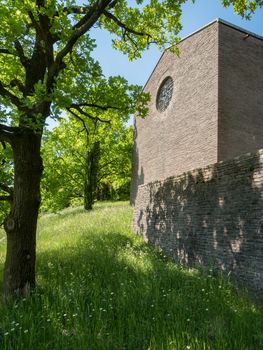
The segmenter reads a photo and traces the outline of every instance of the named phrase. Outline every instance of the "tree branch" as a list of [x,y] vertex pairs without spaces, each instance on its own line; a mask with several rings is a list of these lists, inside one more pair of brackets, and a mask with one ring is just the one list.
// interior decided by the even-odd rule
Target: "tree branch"
[[105,111],[109,109],[121,110],[120,109],[119,107],[113,106],[108,105],[104,106],[92,103],[80,103],[78,104],[74,104],[76,107],[76,105],[80,107],[86,107],[97,108]]
[[98,179],[98,183],[99,182],[104,178],[108,176],[117,175],[119,175],[119,172],[115,171],[110,171],[112,172],[102,174]]
[[2,183],[0,183],[0,191],[8,193],[8,195],[4,194],[0,194],[0,201],[7,201],[11,203],[13,200],[14,191],[13,187],[10,187]]
[[105,10],[104,9],[103,13],[105,16],[114,21],[117,25],[125,30],[125,32],[128,32],[138,36],[147,36],[149,39],[151,36],[151,35],[146,33],[137,31],[132,29],[133,28],[128,27],[116,17],[111,13]]
[[11,202],[12,200],[12,196],[0,196],[0,201],[6,201]]
[[19,128],[15,127],[11,127],[1,124],[0,125],[0,141],[1,143],[4,142],[12,143],[13,140],[19,130]]
[[57,54],[56,60],[61,60],[70,52],[77,40],[91,28],[97,21],[100,17],[106,7],[110,4],[111,0],[98,0],[89,10],[83,18],[74,26],[75,30],[69,39],[67,43],[63,49]]
[[25,89],[25,87],[22,82],[18,79],[14,79],[10,82],[10,86],[12,87],[16,87],[15,86],[19,89],[19,91],[23,93],[24,96],[26,92]]
[[16,56],[16,54],[12,52],[7,49],[3,48],[0,48],[0,53],[4,54],[8,54],[14,56]]
[[[77,6],[67,7],[65,6],[62,11],[68,15],[75,14],[80,14],[85,15],[90,8],[90,6]],[[56,11],[54,15],[55,16],[59,16],[59,11]]]
[[77,114],[70,109],[70,108],[71,107],[67,108],[67,111],[71,113],[74,117],[81,121],[82,125],[83,123],[84,130],[85,130],[87,135],[89,135],[89,131],[84,120]]
[[88,11],[84,16],[73,28],[74,30],[64,47],[58,52],[56,56],[55,61],[50,67],[49,72],[48,87],[51,88],[54,82],[55,77],[58,75],[59,71],[66,67],[62,63],[64,57],[68,55],[72,50],[78,39],[93,27],[93,26],[98,20],[103,12],[106,8],[113,0],[97,0],[94,5],[90,7]]
[[21,103],[18,97],[13,94],[8,90],[4,87],[3,83],[0,80],[0,95],[2,95],[4,97],[8,97],[13,104],[20,110],[22,111],[26,111],[26,109]]
[[23,48],[21,44],[17,38],[14,43],[17,54],[17,55],[19,58],[22,65],[23,65],[26,69],[29,62],[29,59],[25,56]]
[[108,162],[107,162],[100,166],[100,170],[106,167],[111,164],[115,163],[116,162],[115,158],[114,160],[112,160]]
[[72,110],[72,108],[76,110],[81,114],[89,118],[90,119],[97,121],[103,122],[106,123],[110,123],[110,120],[104,120],[96,116],[97,117],[95,117],[88,113],[82,110],[79,104],[72,104],[67,110],[72,113],[71,108]]
[[0,190],[4,191],[5,192],[11,194],[9,195],[13,195],[13,188],[6,185],[2,183],[0,183]]
[[28,11],[28,14],[32,24],[32,26],[36,31],[37,33],[40,29],[40,28],[37,21],[36,21],[32,12],[33,11]]
[[0,141],[0,143],[1,143],[4,150],[6,149],[6,145],[4,141]]
[[138,46],[136,42],[134,40],[129,34],[130,33],[124,33],[124,37],[126,35],[134,47],[135,49],[135,51],[133,54],[133,59],[136,55],[135,52],[137,53],[138,55],[139,51]]
[[7,54],[17,57],[21,60],[20,61],[25,68],[30,60],[25,56],[23,48],[21,44],[17,38],[14,42],[14,45],[16,52],[13,52],[9,50],[4,48],[0,48],[0,53]]
[[[63,172],[63,176],[65,177],[68,176],[75,184],[79,185],[79,180],[78,182],[79,176],[78,176],[77,176],[77,180],[74,176],[74,174],[67,172]],[[67,162],[65,161],[63,157],[60,157],[60,158],[67,167]],[[81,177],[84,175],[77,172],[75,172],[74,171],[75,175],[77,174],[75,173],[79,173],[77,175],[81,175],[80,176]]]
[[[80,14],[85,15],[90,10],[90,6],[73,6],[69,7],[65,6],[62,11],[69,15],[74,14]],[[117,1],[118,0],[111,0],[108,6],[109,9],[113,8],[116,5]],[[59,11],[56,11],[54,16],[59,16]]]

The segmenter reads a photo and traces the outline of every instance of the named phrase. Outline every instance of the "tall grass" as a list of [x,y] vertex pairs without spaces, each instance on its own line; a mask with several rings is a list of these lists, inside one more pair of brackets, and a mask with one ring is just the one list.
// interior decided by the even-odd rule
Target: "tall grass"
[[[130,230],[131,210],[125,203],[108,204],[97,204],[93,211],[88,213],[79,208],[69,209],[54,215],[45,215],[40,221],[38,234],[37,289],[30,298],[0,305],[0,349],[13,350],[19,349],[32,350],[52,349],[125,350],[182,350],[186,349],[209,350],[228,350],[263,349],[263,314],[261,310],[246,299],[241,299],[228,281],[214,276],[211,271],[206,273],[202,271],[185,269],[175,265],[164,256],[145,244]],[[0,265],[3,261],[4,248],[1,242],[0,249]]]

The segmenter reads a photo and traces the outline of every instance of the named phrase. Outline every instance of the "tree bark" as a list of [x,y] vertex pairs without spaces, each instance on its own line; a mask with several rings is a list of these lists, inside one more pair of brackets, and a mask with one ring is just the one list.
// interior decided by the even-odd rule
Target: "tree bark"
[[100,144],[98,140],[97,142],[95,142],[91,150],[87,154],[86,158],[85,171],[84,193],[84,206],[85,210],[91,210],[94,202],[94,194],[96,189],[97,183],[97,178],[99,159],[100,148]]
[[41,137],[41,133],[36,133],[30,130],[27,130],[18,135],[12,145],[14,157],[14,190],[10,213],[5,221],[4,226],[7,236],[7,246],[6,259],[4,271],[4,294],[9,295],[26,296],[31,288],[35,286],[35,271],[36,249],[36,234],[37,220],[40,202],[40,182],[43,169],[42,161],[40,153]]

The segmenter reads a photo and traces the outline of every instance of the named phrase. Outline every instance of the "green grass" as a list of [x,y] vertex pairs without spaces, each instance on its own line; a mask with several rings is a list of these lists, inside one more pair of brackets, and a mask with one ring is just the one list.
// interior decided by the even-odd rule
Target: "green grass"
[[[184,269],[177,266],[164,256],[142,242],[140,238],[130,231],[131,209],[124,203],[108,204],[96,204],[94,211],[87,213],[79,208],[68,209],[55,215],[46,215],[40,220],[38,234],[37,289],[30,298],[9,303],[9,305],[0,304],[0,349],[40,350],[44,349],[131,350],[177,350],[198,349],[225,350],[263,349],[263,314],[261,310],[246,299],[239,297],[234,288],[228,281],[213,276],[212,272]],[[4,246],[3,241],[0,245],[0,265],[3,264]]]

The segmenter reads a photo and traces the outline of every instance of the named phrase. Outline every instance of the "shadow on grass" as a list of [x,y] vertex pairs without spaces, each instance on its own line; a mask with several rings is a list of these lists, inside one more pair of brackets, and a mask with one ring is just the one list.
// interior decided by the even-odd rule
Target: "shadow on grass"
[[134,228],[142,234],[149,243],[160,247],[177,262],[189,266],[203,265],[208,266],[212,265],[219,271],[232,276],[239,286],[244,286],[251,291],[251,295],[263,305],[263,223],[262,219],[263,213],[262,153],[261,151],[256,153],[243,155],[238,158],[210,165],[206,167],[187,172],[175,177],[171,177],[159,182],[153,182],[138,188],[138,204],[135,208],[134,223]]
[[[261,314],[244,301],[240,301],[231,285],[210,275],[195,270],[189,271],[177,267],[165,257],[137,239],[119,233],[111,232],[107,234],[83,236],[76,246],[42,253],[38,256],[38,288],[35,294],[28,300],[17,304],[16,308],[5,309],[2,315],[1,326],[4,349],[56,349],[162,350],[200,349],[224,350],[261,349],[260,336],[257,332],[263,319]],[[9,335],[4,337],[5,332],[11,332],[5,327],[8,322],[18,323],[21,329],[17,330],[16,336]]]
[[240,302],[233,287],[229,284],[210,275],[194,271],[187,271],[177,267],[165,257],[139,241],[134,240],[120,233],[110,233],[100,236],[86,237],[80,241],[77,248],[67,248],[66,250],[44,254],[39,257],[39,273],[44,294],[48,291],[48,298],[53,308],[59,305],[78,314],[78,326],[72,329],[72,341],[82,338],[88,349],[185,349],[188,345],[193,349],[209,348],[213,349],[260,349],[257,332],[262,317],[244,302]]

